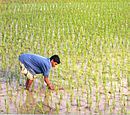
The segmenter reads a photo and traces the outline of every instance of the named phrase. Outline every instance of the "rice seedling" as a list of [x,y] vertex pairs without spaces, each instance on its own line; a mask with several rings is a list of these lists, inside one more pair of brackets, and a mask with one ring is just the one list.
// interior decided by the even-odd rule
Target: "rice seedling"
[[67,112],[70,112],[71,108],[70,110],[70,103],[68,102],[66,102],[66,106]]
[[58,114],[60,110],[59,104],[55,104],[56,112]]
[[9,108],[8,99],[5,99],[5,108],[7,115],[9,112]]

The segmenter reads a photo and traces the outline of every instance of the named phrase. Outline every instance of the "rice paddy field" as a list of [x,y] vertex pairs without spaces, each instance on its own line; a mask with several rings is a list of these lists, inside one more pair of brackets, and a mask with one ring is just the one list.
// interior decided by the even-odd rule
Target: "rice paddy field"
[[[15,0],[10,1],[2,0],[0,3],[0,114],[63,114],[96,114],[105,115],[109,114],[118,115],[125,115],[130,114],[130,65],[130,46],[128,22],[129,17],[129,2],[125,0],[112,1],[108,0],[97,2],[90,0],[42,0],[37,1],[31,0]],[[20,74],[19,63],[18,58],[21,53],[32,53],[39,54],[46,57],[50,57],[54,54],[58,54],[61,59],[61,64],[55,69],[51,70],[49,78],[55,86],[55,91],[49,91],[44,83],[41,75],[36,75],[38,76],[31,87],[31,92],[24,90],[26,78]],[[58,87],[64,87],[64,90],[58,90]]]

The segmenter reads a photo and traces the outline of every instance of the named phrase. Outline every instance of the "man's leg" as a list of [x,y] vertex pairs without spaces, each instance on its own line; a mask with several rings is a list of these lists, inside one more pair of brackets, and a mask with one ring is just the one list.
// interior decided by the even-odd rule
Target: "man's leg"
[[26,86],[26,88],[28,91],[33,81],[34,77],[25,67],[22,63],[20,63],[21,73],[25,75],[26,78],[27,76]]
[[34,80],[31,80],[27,78],[26,84],[26,88],[28,91],[30,87],[33,81]]

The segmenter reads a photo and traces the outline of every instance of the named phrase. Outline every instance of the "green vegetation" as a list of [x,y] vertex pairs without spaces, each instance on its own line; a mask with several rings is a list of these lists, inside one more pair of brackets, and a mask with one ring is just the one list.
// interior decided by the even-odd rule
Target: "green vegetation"
[[[82,110],[83,104],[83,98],[87,109],[92,112],[100,112],[102,111],[100,107],[102,99],[102,95],[105,95],[104,110],[105,112],[112,113],[117,110],[114,109],[118,108],[117,112],[122,113],[126,113],[127,103],[127,92],[124,92],[124,89],[128,90],[129,80],[129,67],[128,63],[130,55],[129,51],[130,49],[129,45],[130,45],[128,24],[129,14],[128,10],[129,8],[129,2],[125,1],[111,2],[109,0],[100,2],[94,2],[90,0],[86,2],[86,0],[57,0],[54,2],[53,0],[49,0],[41,1],[43,0],[35,1],[20,0],[11,2],[2,1],[0,4],[0,40],[1,68],[3,71],[7,71],[11,74],[5,77],[9,81],[13,81],[15,76],[19,83],[20,79],[19,68],[18,56],[22,53],[26,52],[39,54],[44,56],[49,57],[54,54],[58,54],[61,59],[61,64],[56,70],[52,70],[50,74],[50,78],[55,86],[64,86],[65,91],[61,92],[56,89],[56,94],[59,99],[56,103],[57,97],[55,100],[54,93],[50,94],[50,99],[49,106],[53,106],[55,113],[59,113],[62,111],[61,107],[64,100],[64,105],[67,112],[73,110],[73,106],[77,106],[77,111]],[[36,113],[44,113],[43,106],[40,102],[35,108],[29,112]],[[8,97],[5,101],[6,114],[11,112],[9,104]],[[18,114],[20,111],[17,102],[15,104]],[[20,95],[24,94],[23,88]],[[22,106],[22,101],[20,101],[19,105]],[[9,90],[8,82],[7,84],[7,90]],[[16,89],[18,89],[19,85],[16,85]],[[38,93],[34,94],[38,97],[39,95]],[[120,96],[117,101],[116,96]],[[18,99],[13,99],[15,103]],[[41,90],[41,87],[38,87],[39,91]],[[13,92],[15,89],[14,87],[11,91]],[[64,97],[68,94],[68,98]],[[45,111],[46,114],[49,111]],[[39,109],[38,111],[37,106]]]

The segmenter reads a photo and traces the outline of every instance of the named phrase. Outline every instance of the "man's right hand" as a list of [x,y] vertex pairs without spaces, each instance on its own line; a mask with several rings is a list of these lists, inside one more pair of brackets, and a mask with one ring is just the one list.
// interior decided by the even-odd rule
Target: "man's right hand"
[[51,84],[49,85],[48,86],[50,90],[54,90],[54,85]]

